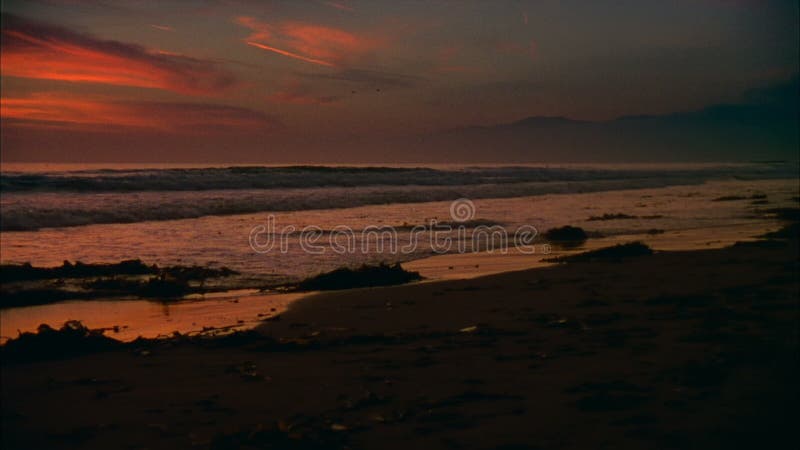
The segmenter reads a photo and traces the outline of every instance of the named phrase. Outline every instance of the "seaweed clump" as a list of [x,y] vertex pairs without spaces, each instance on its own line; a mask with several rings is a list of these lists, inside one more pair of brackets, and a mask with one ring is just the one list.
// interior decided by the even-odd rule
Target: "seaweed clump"
[[123,345],[121,342],[103,335],[103,330],[91,330],[78,320],[67,321],[60,329],[55,329],[45,324],[40,325],[36,333],[28,332],[20,333],[18,337],[7,341],[4,346],[0,347],[0,353],[4,362],[11,361],[31,361],[73,356],[115,349]]
[[713,202],[719,202],[734,201],[743,200],[747,199],[747,197],[735,195],[726,195],[728,196],[723,196],[712,199]]
[[578,254],[553,259],[552,261],[561,262],[571,262],[604,261],[620,261],[627,258],[634,257],[648,256],[653,254],[653,250],[645,244],[637,241],[603,248]]
[[155,274],[159,270],[157,266],[148,266],[139,259],[122,261],[114,264],[88,264],[78,261],[73,264],[65,260],[61,266],[53,267],[34,267],[30,263],[20,264],[3,264],[0,273],[0,282],[7,283],[11,282],[70,278],[80,278],[119,275],[140,275]]
[[323,290],[337,290],[353,288],[385,286],[402,284],[423,279],[419,273],[405,270],[400,264],[388,265],[383,263],[378,265],[363,265],[358,269],[341,268],[309,278],[297,284],[295,289],[304,291]]
[[167,276],[185,280],[200,280],[213,277],[223,277],[237,274],[238,273],[225,267],[217,269],[199,266],[182,266],[160,267],[156,264],[148,265],[138,259],[109,264],[103,263],[90,264],[78,261],[73,264],[65,260],[60,267],[34,267],[30,263],[20,264],[2,264],[0,274],[0,282],[5,283],[25,281],[34,281],[54,279],[72,279],[96,277],[127,276],[152,275]]
[[29,264],[0,264],[0,308],[52,303],[72,299],[89,300],[99,298],[107,298],[133,296],[143,298],[170,299],[182,297],[188,294],[205,292],[225,289],[217,281],[209,288],[207,281],[237,275],[237,272],[226,267],[216,268],[197,266],[174,266],[160,267],[156,264],[148,265],[136,259],[109,264],[105,263],[88,264],[78,261],[73,264],[68,261],[57,267],[36,267]]
[[177,298],[200,290],[189,285],[189,279],[164,276],[157,276],[143,281],[139,280],[131,280],[116,278],[102,278],[88,282],[83,286],[100,295],[104,294],[109,296],[131,294],[143,298]]
[[547,239],[553,242],[565,247],[578,246],[585,242],[588,238],[587,233],[581,228],[567,225],[562,227],[550,229],[544,235]]
[[592,216],[587,219],[589,221],[603,221],[616,220],[631,219],[635,219],[639,217],[622,213],[616,213],[614,214],[606,213],[600,216]]

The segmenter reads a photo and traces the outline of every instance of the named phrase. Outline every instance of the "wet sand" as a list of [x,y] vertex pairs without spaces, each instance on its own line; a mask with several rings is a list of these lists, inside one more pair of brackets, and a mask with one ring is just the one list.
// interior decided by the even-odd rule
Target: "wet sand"
[[195,335],[200,334],[219,334],[233,330],[250,329],[261,323],[264,319],[284,312],[291,302],[308,294],[302,293],[263,294],[256,291],[243,292],[239,291],[207,295],[200,299],[161,302],[148,300],[98,300],[70,301],[51,304],[7,309],[0,311],[0,345],[10,338],[15,338],[22,332],[35,332],[40,324],[47,324],[55,328],[70,320],[79,320],[89,328],[107,330],[106,335],[119,341],[132,341],[140,337],[149,338],[167,337],[175,333]]
[[4,361],[2,368],[3,448],[288,448],[419,449],[646,448],[769,448],[797,441],[798,395],[798,247],[796,242],[771,241],[703,251],[665,252],[619,261],[574,263],[468,279],[318,294],[296,302],[284,313],[252,332],[214,340],[180,340],[126,344],[117,350],[64,359],[29,362]]
[[[88,327],[106,329],[108,336],[121,341],[132,341],[139,337],[150,338],[170,336],[177,332],[181,334],[218,334],[254,328],[266,318],[283,313],[292,302],[310,294],[306,293],[261,293],[255,290],[246,290],[191,295],[184,301],[163,302],[144,300],[82,300],[4,309],[0,314],[0,345],[22,332],[35,332],[40,324],[47,324],[56,329],[68,320],[79,320]],[[523,253],[513,246],[505,251],[456,253],[435,256],[404,262],[402,267],[419,273],[427,282],[468,279],[512,271],[552,266],[554,258],[633,241],[641,241],[656,250],[692,250],[727,247],[737,242],[757,240],[754,236],[780,229],[784,223],[775,218],[751,219],[733,225],[677,230],[656,234],[624,234],[590,239],[581,246],[567,249],[543,243],[535,245],[533,253]]]

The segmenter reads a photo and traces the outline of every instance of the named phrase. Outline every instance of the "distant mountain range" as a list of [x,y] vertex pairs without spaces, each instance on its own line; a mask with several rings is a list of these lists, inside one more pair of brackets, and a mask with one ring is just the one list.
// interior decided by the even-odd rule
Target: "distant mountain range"
[[489,126],[462,127],[420,137],[418,141],[408,146],[422,160],[444,160],[450,159],[479,162],[497,161],[520,162],[544,161],[709,161],[732,160],[798,160],[798,78],[789,82],[769,88],[748,92],[743,103],[711,106],[700,110],[661,115],[626,116],[613,120],[596,122],[574,120],[562,117],[528,117],[512,123]]

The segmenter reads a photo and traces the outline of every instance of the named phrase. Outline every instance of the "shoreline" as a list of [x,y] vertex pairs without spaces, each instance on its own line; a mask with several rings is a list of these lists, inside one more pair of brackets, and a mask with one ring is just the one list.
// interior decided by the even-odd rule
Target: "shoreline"
[[[199,298],[195,295],[170,302],[144,299],[72,300],[48,304],[4,309],[0,318],[3,322],[2,345],[12,337],[6,330],[17,332],[33,332],[42,323],[56,328],[73,319],[83,321],[89,328],[109,330],[106,336],[128,342],[140,337],[152,338],[173,336],[176,332],[182,334],[215,334],[251,329],[267,318],[283,313],[294,301],[317,294],[315,292],[252,292],[243,294],[235,290],[209,293]],[[657,251],[670,250],[684,251],[726,247],[735,243],[757,240],[760,235],[779,229],[784,222],[776,218],[747,221],[741,224],[668,231],[660,235],[637,234],[623,234],[589,239],[578,247],[566,249],[554,245],[548,253],[523,254],[512,248],[507,252],[473,252],[436,255],[415,259],[402,263],[406,270],[421,273],[423,283],[470,279],[508,272],[548,267],[558,264],[547,259],[580,253],[631,241],[641,241]],[[76,310],[90,314],[94,320],[74,316]],[[134,326],[122,322],[126,318],[138,317]],[[717,238],[709,242],[711,235]],[[124,312],[113,310],[120,307]]]
[[[146,256],[147,263],[167,267],[189,263],[203,266],[217,263],[244,274],[267,275],[262,281],[273,285],[272,273],[287,281],[301,279],[322,270],[333,270],[339,267],[334,258],[306,257],[294,250],[289,256],[297,267],[289,269],[278,259],[271,257],[254,257],[250,248],[242,243],[242,237],[248,236],[254,225],[263,224],[264,213],[233,216],[215,216],[171,221],[100,225],[3,234],[2,260],[7,263],[30,263],[35,266],[49,267],[61,265],[64,259],[77,259],[89,263],[110,263]],[[566,225],[577,226],[606,235],[646,231],[652,228],[671,230],[709,224],[747,221],[760,215],[758,209],[796,205],[796,184],[786,180],[729,180],[708,182],[702,185],[571,194],[557,194],[476,200],[477,218],[507,225],[532,224],[541,232],[551,228]],[[383,218],[376,223],[383,225],[424,224],[431,218],[448,218],[449,202],[405,203],[350,208],[280,213],[275,226],[291,224],[301,227],[311,224],[327,229],[343,224],[357,230],[373,224],[369,218]],[[716,197],[767,193],[770,206],[751,205],[749,201],[713,201]],[[638,217],[633,220],[587,221],[590,217],[617,213]],[[179,238],[174,246],[149,241],[154,234],[167,234]],[[42,240],[63,243],[58,253],[39,251]],[[128,234],[143,246],[137,249],[114,237]],[[345,255],[342,263],[351,264],[364,260],[363,255]],[[213,238],[214,246],[203,245],[207,238]],[[389,263],[398,259],[388,255]],[[657,214],[664,217],[652,221]]]
[[[276,320],[266,321],[256,330],[213,339],[188,339],[120,344],[119,349],[61,359],[3,364],[4,447],[106,448],[121,439],[130,445],[154,448],[227,448],[277,446],[320,448],[497,448],[574,447],[626,448],[684,446],[776,445],[796,436],[791,428],[796,416],[798,247],[795,241],[761,241],[719,249],[662,253],[617,261],[571,263],[469,279],[320,293],[296,302]],[[72,404],[76,414],[65,416],[57,405]]]

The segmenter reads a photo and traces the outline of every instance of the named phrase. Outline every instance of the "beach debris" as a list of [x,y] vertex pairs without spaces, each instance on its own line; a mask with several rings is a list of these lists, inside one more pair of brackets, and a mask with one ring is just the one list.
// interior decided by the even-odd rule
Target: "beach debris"
[[57,330],[46,324],[39,325],[36,333],[28,332],[20,333],[17,338],[8,340],[0,349],[0,356],[5,361],[17,360],[21,361],[57,358],[114,349],[124,344],[105,335],[103,329],[90,329],[81,322],[76,320],[70,320]]
[[570,225],[548,230],[544,235],[547,239],[560,245],[565,247],[578,246],[580,245],[588,239],[588,235],[582,228],[570,226]]
[[177,278],[191,280],[200,280],[213,277],[220,277],[234,275],[239,273],[225,267],[217,269],[199,266],[180,266],[160,267],[156,264],[148,265],[138,259],[110,264],[104,263],[84,263],[77,260],[74,264],[65,260],[60,267],[34,267],[30,263],[18,264],[2,264],[0,274],[0,279],[3,283],[34,280],[109,277],[124,275],[165,275]]
[[304,419],[305,425],[294,423],[290,425],[286,420],[283,427],[279,423],[275,425],[260,424],[253,426],[240,428],[236,431],[216,434],[210,444],[210,448],[214,450],[254,448],[271,449],[302,449],[315,450],[345,448],[343,440],[346,436],[332,430],[330,426],[320,427],[312,422]]
[[350,410],[355,410],[360,409],[366,407],[373,406],[385,403],[387,401],[386,397],[377,394],[369,390],[365,390],[363,395],[355,399],[349,398],[344,402],[345,409]]
[[277,422],[277,428],[282,432],[287,433],[291,431],[293,424],[287,420],[283,419],[279,419]]
[[560,317],[547,323],[547,326],[552,327],[564,327],[568,325],[569,321],[567,318],[561,317]]
[[342,268],[307,279],[297,284],[295,289],[303,291],[326,290],[335,290],[364,287],[384,286],[402,284],[423,279],[418,272],[406,271],[399,263],[391,265],[383,263],[375,266],[363,265],[358,269]]
[[230,366],[226,370],[227,373],[232,373],[237,374],[243,379],[249,381],[271,381],[270,377],[263,376],[258,373],[256,365],[253,361],[246,361],[242,363]]
[[191,293],[203,293],[212,290],[226,290],[223,286],[217,285],[212,289],[205,285],[207,279],[234,276],[237,272],[224,267],[218,269],[198,266],[178,266],[160,267],[156,265],[148,265],[137,259],[111,264],[92,264],[64,261],[60,267],[34,267],[29,263],[0,265],[0,307],[6,307],[53,303],[76,298],[83,299],[135,296],[144,298],[170,299],[184,296]]
[[343,424],[335,423],[330,426],[331,430],[339,432],[343,431],[347,431],[349,428]]
[[128,260],[115,264],[87,264],[77,261],[74,265],[68,261],[64,261],[61,266],[53,267],[34,267],[30,263],[18,264],[3,264],[0,273],[0,280],[4,283],[20,281],[51,279],[59,279],[62,283],[64,278],[84,278],[97,276],[126,274],[131,275],[141,275],[154,273],[154,269],[139,260]]
[[744,200],[747,198],[743,196],[733,195],[729,195],[727,196],[723,196],[715,198],[711,201],[718,202],[733,201]]
[[625,258],[647,256],[654,254],[651,248],[643,243],[637,241],[603,248],[573,255],[549,259],[545,261],[558,262],[582,262],[603,260],[608,261],[619,261]]
[[592,216],[587,219],[587,221],[604,221],[615,220],[632,219],[636,219],[637,216],[630,215],[622,213],[616,213],[612,214],[606,213],[600,216]]

